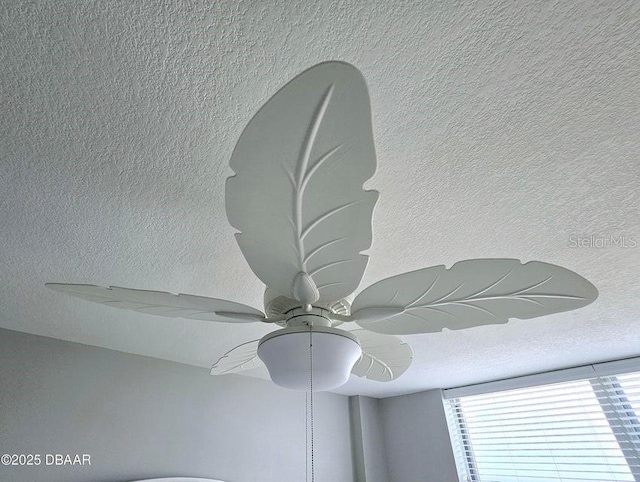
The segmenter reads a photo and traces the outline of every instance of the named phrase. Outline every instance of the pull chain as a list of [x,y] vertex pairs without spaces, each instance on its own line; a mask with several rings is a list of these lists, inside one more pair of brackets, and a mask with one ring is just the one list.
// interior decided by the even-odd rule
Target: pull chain
[[312,338],[313,334],[312,329],[312,325],[309,325],[310,331],[309,329],[310,336],[309,338],[310,348],[309,352],[310,356],[310,394],[309,398],[310,430],[311,452],[311,482],[315,482],[314,463],[314,419],[313,402],[314,398],[313,387],[313,342]]
[[309,482],[309,439],[309,414],[308,416],[309,403],[308,399],[309,397],[309,393],[305,391],[305,481]]

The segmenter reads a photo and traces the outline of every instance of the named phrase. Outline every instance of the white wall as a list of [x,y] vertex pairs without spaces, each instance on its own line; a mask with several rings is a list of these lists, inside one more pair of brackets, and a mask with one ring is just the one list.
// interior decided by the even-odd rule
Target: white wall
[[[305,480],[305,394],[278,388],[269,382],[237,376],[211,377],[207,370],[174,363],[0,329],[0,453],[36,453],[91,454],[91,467],[0,467],[0,480],[15,482],[121,482],[151,477],[186,476],[220,479],[230,482],[276,482]],[[315,454],[316,480],[338,482],[353,481],[348,401],[347,397],[322,393],[315,398]]]
[[424,392],[379,400],[379,407],[384,435],[389,482],[459,482],[452,449],[440,390],[432,390]]
[[386,450],[379,408],[380,400],[363,396],[354,396],[349,399],[354,460],[354,473],[356,482],[388,482]]

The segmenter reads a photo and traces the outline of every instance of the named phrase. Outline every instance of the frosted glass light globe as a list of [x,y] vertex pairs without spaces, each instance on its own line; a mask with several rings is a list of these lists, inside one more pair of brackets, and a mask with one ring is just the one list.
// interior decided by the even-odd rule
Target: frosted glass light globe
[[344,384],[348,379],[351,371],[356,362],[360,359],[362,352],[357,338],[350,333],[339,329],[321,326],[311,328],[307,326],[287,328],[270,333],[261,340],[258,349],[258,355],[265,364],[274,383],[283,387],[296,390],[309,390],[310,384],[310,340],[313,345],[313,387],[314,391],[328,390]]

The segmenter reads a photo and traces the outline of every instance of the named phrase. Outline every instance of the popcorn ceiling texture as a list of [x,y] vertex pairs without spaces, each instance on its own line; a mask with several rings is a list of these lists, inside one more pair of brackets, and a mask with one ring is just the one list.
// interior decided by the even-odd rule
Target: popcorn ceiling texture
[[[227,164],[238,135],[257,109],[289,79],[315,63],[336,58],[355,64],[363,73],[370,88],[379,168],[367,186],[382,193],[374,214],[374,241],[362,286],[400,272],[477,257],[505,257],[552,262],[577,271],[598,286],[601,296],[593,305],[570,313],[463,331],[402,337],[415,349],[415,364],[402,378],[390,384],[353,380],[340,393],[382,396],[464,384],[640,354],[640,4],[636,1],[461,2],[231,1],[36,2],[15,0],[0,6],[0,225],[0,327],[207,367],[231,347],[266,334],[268,327],[168,319],[110,309],[45,290],[44,282],[75,282],[183,292],[231,299],[261,308],[263,287],[249,269],[237,246],[224,212],[224,181],[232,173]],[[629,247],[573,247],[572,236],[607,240],[624,236]]]

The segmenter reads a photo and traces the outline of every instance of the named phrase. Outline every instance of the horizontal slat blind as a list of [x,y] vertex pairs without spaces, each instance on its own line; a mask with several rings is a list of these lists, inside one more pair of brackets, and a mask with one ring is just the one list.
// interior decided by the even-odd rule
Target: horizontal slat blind
[[446,400],[449,421],[460,471],[465,479],[472,482],[514,482],[567,481],[579,482],[612,481],[640,482],[640,372],[605,376],[567,382],[454,398]]

